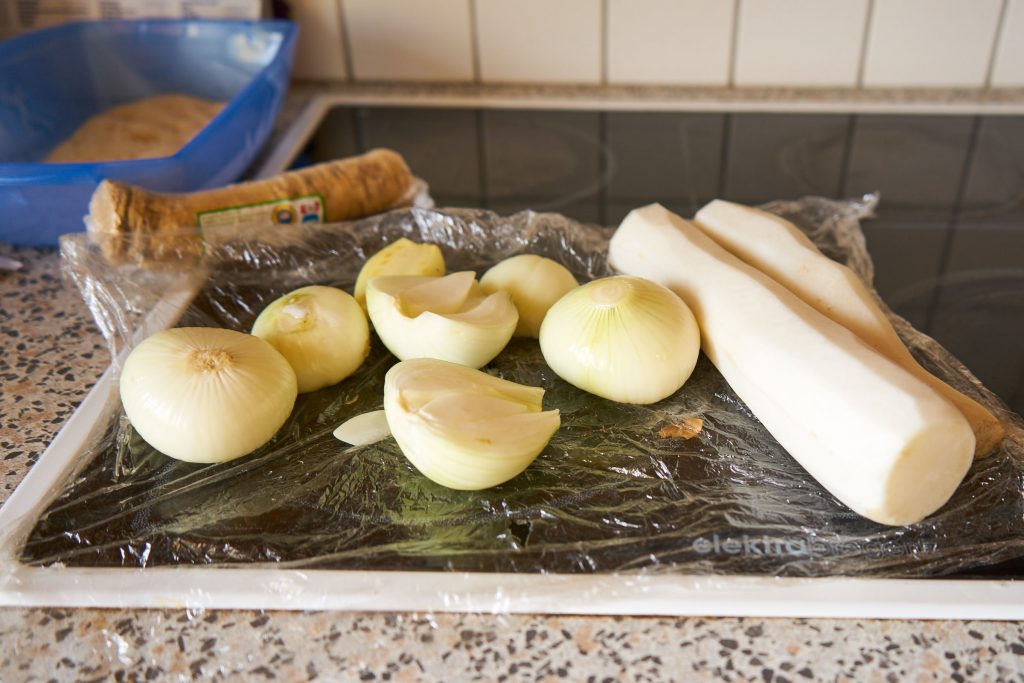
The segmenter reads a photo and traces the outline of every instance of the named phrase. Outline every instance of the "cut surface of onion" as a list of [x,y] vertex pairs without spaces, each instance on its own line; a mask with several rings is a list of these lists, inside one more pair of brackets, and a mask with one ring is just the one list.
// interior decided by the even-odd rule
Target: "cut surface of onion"
[[540,346],[546,362],[563,379],[583,390],[608,399],[624,403],[645,404],[661,400],[678,390],[691,375],[699,354],[700,334],[694,315],[678,296],[661,285],[638,277],[616,276],[593,281],[569,292],[548,311],[540,330]]
[[445,265],[442,252],[436,244],[418,243],[403,237],[383,248],[368,259],[359,272],[354,288],[354,297],[361,307],[366,308],[366,288],[370,280],[376,277],[400,275],[421,276],[443,276],[445,272]]
[[459,490],[477,490],[491,487],[512,479],[526,469],[543,450],[560,424],[559,412],[555,410],[542,411],[543,389],[516,384],[461,365],[434,359],[415,359],[398,363],[390,369],[385,378],[384,407],[391,430],[403,453],[420,472],[440,485]]
[[552,305],[568,292],[577,287],[578,283],[570,271],[552,259],[532,254],[520,254],[501,261],[487,271],[480,279],[480,286],[488,293],[503,290],[509,292],[520,318],[513,336],[538,337],[542,321]]
[[487,295],[475,280],[474,272],[464,271],[441,277],[409,276],[386,276],[373,279],[367,287],[367,306],[374,328],[387,348],[401,360],[416,358],[435,358],[475,368],[481,367],[494,358],[508,343],[517,324],[518,314],[507,292],[500,291]]
[[299,393],[311,392],[340,382],[357,369],[368,355],[370,343],[369,326],[364,311],[349,294],[337,288],[322,286],[308,286],[293,291],[274,301],[263,310],[253,325],[252,334],[269,342],[288,360],[296,374]]
[[294,372],[286,359],[265,340],[243,333],[219,328],[177,328],[156,333],[139,344],[128,356],[123,367],[119,385],[121,398],[127,417],[140,436],[158,451],[178,460],[200,463],[222,462],[246,455],[269,441],[290,415],[297,395],[297,382]]

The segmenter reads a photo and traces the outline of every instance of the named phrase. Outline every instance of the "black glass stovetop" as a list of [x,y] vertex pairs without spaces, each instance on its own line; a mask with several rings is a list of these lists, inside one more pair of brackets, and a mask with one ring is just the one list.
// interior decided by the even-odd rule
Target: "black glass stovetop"
[[876,191],[882,195],[877,218],[862,224],[876,269],[875,286],[888,304],[922,331],[936,338],[1018,413],[1024,413],[1024,116],[778,114],[579,111],[339,106],[329,111],[296,161],[296,166],[360,153],[375,147],[389,147],[403,154],[416,175],[426,180],[438,206],[484,207],[506,215],[524,209],[558,212],[584,222],[614,226],[633,208],[656,201],[688,217],[713,197],[751,204],[811,195],[841,198]]

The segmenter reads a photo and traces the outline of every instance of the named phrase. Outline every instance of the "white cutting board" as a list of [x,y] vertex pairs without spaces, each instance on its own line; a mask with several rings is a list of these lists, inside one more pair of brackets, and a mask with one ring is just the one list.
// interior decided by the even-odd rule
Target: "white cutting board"
[[[752,576],[703,576],[660,574],[534,574],[310,570],[283,569],[264,564],[257,567],[87,568],[26,566],[17,561],[19,550],[40,516],[78,466],[82,455],[119,406],[112,370],[108,369],[0,511],[0,605],[86,607],[166,607],[304,610],[308,609],[629,615],[679,615],[1024,620],[1024,581],[819,578],[779,578]],[[182,287],[151,313],[140,331],[140,338],[173,324],[194,295],[191,287]]]

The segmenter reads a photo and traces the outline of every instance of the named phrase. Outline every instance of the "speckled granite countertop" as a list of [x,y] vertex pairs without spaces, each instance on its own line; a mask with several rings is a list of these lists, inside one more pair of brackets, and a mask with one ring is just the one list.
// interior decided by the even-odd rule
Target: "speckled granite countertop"
[[[398,614],[268,613],[247,611],[0,609],[0,681],[190,680],[200,678],[235,680],[522,680],[657,681],[710,679],[732,681],[868,680],[1024,680],[1024,623],[751,619],[687,619]],[[104,344],[77,292],[61,278],[58,255],[52,250],[16,249],[0,243],[0,255],[22,260],[25,268],[15,273],[0,272],[0,382],[0,502],[6,500],[109,362]]]

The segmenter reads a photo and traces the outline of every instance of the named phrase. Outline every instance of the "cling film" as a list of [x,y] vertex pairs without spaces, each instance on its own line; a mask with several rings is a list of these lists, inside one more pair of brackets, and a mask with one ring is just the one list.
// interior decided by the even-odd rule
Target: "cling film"
[[210,210],[198,213],[196,223],[201,230],[229,227],[257,227],[269,224],[280,225],[288,225],[302,223],[324,223],[324,199],[319,193]]
[[[1024,420],[1013,414],[942,347],[894,315],[895,328],[927,367],[998,414],[1007,427],[1007,439],[991,456],[975,461],[963,484],[941,510],[919,523],[901,528],[880,525],[854,514],[817,483],[774,439],[704,356],[683,388],[662,402],[643,406],[619,404],[582,392],[551,373],[534,339],[517,338],[484,369],[493,375],[545,390],[544,405],[561,410],[562,426],[534,463],[520,476],[489,490],[455,492],[422,477],[391,439],[350,448],[331,436],[334,429],[351,417],[381,408],[384,376],[396,360],[376,338],[364,364],[342,383],[300,396],[289,419],[272,441],[249,455],[223,464],[201,465],[171,460],[142,441],[122,414],[114,416],[81,459],[85,463],[39,520],[18,558],[29,565],[115,567],[272,565],[292,568],[542,573],[633,572],[805,576],[842,575],[917,577],[964,572],[1024,556]],[[487,211],[403,209],[348,223],[298,224],[286,231],[267,224],[252,230],[212,229],[200,271],[205,283],[178,324],[249,330],[261,308],[288,291],[311,283],[350,288],[366,258],[401,237],[440,245],[449,270],[484,271],[508,256],[528,252],[556,259],[583,282],[611,274],[606,258],[609,230],[550,214],[524,212],[506,218]],[[81,290],[116,359],[145,324],[145,313],[164,301],[178,273],[112,266],[83,234],[62,238],[63,267]],[[845,202],[817,199],[773,203],[764,207],[793,221],[824,251],[871,283],[872,267],[857,220],[873,211],[875,199]]]

